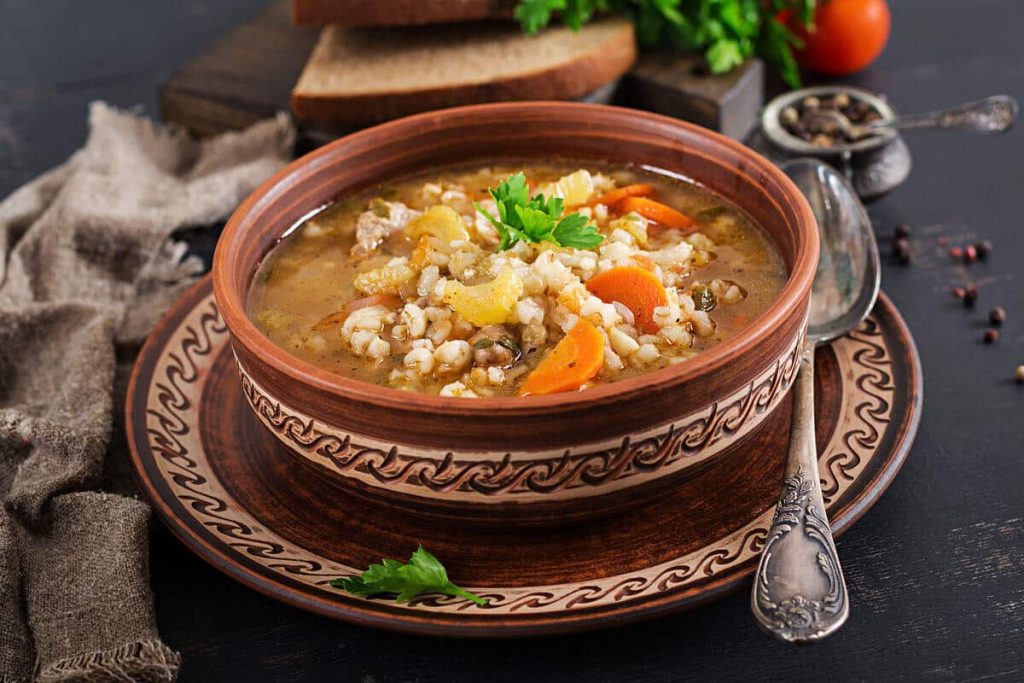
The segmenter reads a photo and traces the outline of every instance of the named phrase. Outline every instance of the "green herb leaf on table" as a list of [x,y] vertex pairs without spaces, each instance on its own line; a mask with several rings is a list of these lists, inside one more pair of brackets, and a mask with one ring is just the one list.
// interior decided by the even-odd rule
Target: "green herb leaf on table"
[[383,594],[395,594],[397,602],[406,602],[424,593],[438,593],[451,596],[463,597],[479,605],[486,605],[486,600],[457,586],[449,580],[444,566],[436,557],[424,549],[421,544],[412,554],[408,562],[404,563],[384,558],[380,564],[373,564],[358,577],[335,579],[329,582],[332,587],[339,588],[354,594],[366,597]]
[[550,242],[559,246],[583,249],[589,249],[601,243],[604,238],[584,215],[575,213],[563,216],[563,200],[557,197],[546,198],[542,193],[530,198],[524,173],[518,173],[510,176],[489,191],[497,206],[498,216],[494,216],[476,203],[476,209],[494,225],[500,237],[499,251],[506,250],[519,241],[530,243]]
[[572,29],[577,29],[603,11],[627,16],[634,24],[638,41],[645,49],[673,47],[681,51],[702,51],[712,73],[726,73],[756,53],[775,68],[791,87],[800,87],[800,75],[791,49],[801,47],[800,42],[778,17],[781,12],[788,12],[804,25],[810,27],[818,0],[520,0],[513,13],[525,32],[533,35],[548,25],[555,16]]

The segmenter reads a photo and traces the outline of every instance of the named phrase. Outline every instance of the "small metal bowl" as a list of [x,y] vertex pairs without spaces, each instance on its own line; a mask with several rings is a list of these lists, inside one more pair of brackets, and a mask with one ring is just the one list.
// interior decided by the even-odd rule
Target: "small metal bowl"
[[825,98],[844,93],[871,106],[886,120],[894,120],[898,115],[885,99],[872,92],[841,85],[827,85],[796,90],[776,97],[761,111],[761,133],[770,148],[769,156],[782,159],[807,156],[817,157],[831,164],[846,175],[862,198],[868,199],[882,195],[898,186],[909,176],[912,164],[908,148],[899,132],[891,130],[854,142],[837,144],[832,147],[817,146],[790,133],[781,124],[781,112],[787,107],[795,104],[810,96]]

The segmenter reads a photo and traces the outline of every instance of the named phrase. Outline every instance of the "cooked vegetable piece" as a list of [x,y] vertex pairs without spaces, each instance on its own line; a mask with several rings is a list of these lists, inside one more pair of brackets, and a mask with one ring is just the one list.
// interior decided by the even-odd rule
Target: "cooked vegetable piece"
[[580,169],[559,179],[554,185],[556,194],[562,198],[565,206],[575,206],[584,205],[589,199],[593,192],[594,186],[591,174],[586,169]]
[[696,285],[691,292],[691,297],[694,302],[695,309],[701,311],[709,312],[717,306],[717,298],[709,285]]
[[425,235],[430,235],[436,237],[445,242],[449,243],[459,240],[470,240],[470,234],[458,213],[450,207],[445,205],[435,205],[411,220],[405,228],[406,234],[414,238],[419,238]]
[[586,282],[586,288],[593,294],[607,303],[618,301],[632,311],[635,317],[637,328],[646,333],[658,333],[659,327],[654,321],[654,309],[668,304],[666,292],[658,277],[651,271],[638,266],[620,266],[594,276]]
[[637,245],[643,248],[647,246],[648,242],[648,220],[636,212],[630,212],[609,222],[608,228],[609,234],[615,230],[622,230],[632,235]]
[[506,321],[523,290],[523,282],[512,268],[505,266],[491,282],[468,286],[451,279],[444,285],[443,300],[466,320],[474,325],[481,326],[502,323]]
[[626,198],[619,203],[617,208],[624,213],[634,211],[662,226],[669,228],[688,229],[696,226],[696,222],[688,216],[679,212],[668,206],[645,197],[638,197],[634,196]]
[[653,185],[643,183],[628,185],[608,192],[598,196],[588,202],[588,205],[604,204],[605,206],[612,207],[629,197],[636,196],[649,196],[655,192]]
[[604,363],[605,338],[595,326],[585,319],[580,319],[547,355],[526,379],[520,391],[520,395],[542,395],[576,390],[597,375]]
[[404,265],[385,266],[361,273],[354,278],[353,285],[356,290],[366,295],[381,294],[396,294],[404,283],[416,277],[416,271],[409,266]]

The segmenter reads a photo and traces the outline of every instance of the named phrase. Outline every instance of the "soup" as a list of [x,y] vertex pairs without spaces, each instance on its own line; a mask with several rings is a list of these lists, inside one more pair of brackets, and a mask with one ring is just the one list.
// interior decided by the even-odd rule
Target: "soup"
[[783,288],[788,273],[776,248],[748,216],[726,200],[693,183],[629,166],[559,162],[452,168],[404,179],[341,199],[304,221],[272,250],[258,269],[248,304],[250,318],[276,344],[304,361],[339,375],[397,389],[460,397],[536,395],[582,390],[686,361],[734,335],[767,308]]

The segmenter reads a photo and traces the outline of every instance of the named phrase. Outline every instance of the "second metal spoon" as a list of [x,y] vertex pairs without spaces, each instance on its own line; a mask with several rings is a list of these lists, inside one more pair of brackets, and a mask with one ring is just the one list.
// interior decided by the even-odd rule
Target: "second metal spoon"
[[851,141],[897,129],[953,129],[988,134],[1003,132],[1011,126],[1018,113],[1018,104],[1011,96],[997,95],[973,102],[937,111],[904,116],[894,119],[874,121],[866,124],[855,124],[840,112],[831,110],[819,110],[806,113],[805,125],[812,132],[827,133],[831,131],[840,131]]
[[792,424],[784,482],[755,577],[751,600],[755,619],[767,631],[785,641],[802,642],[822,639],[838,629],[847,619],[849,608],[846,586],[822,498],[817,462],[814,419],[814,353],[817,345],[839,337],[854,329],[870,312],[878,295],[880,279],[879,255],[870,219],[851,185],[829,165],[815,159],[796,159],[781,166],[807,198],[817,219],[821,243],[819,263],[812,288],[807,335],[793,389]]

